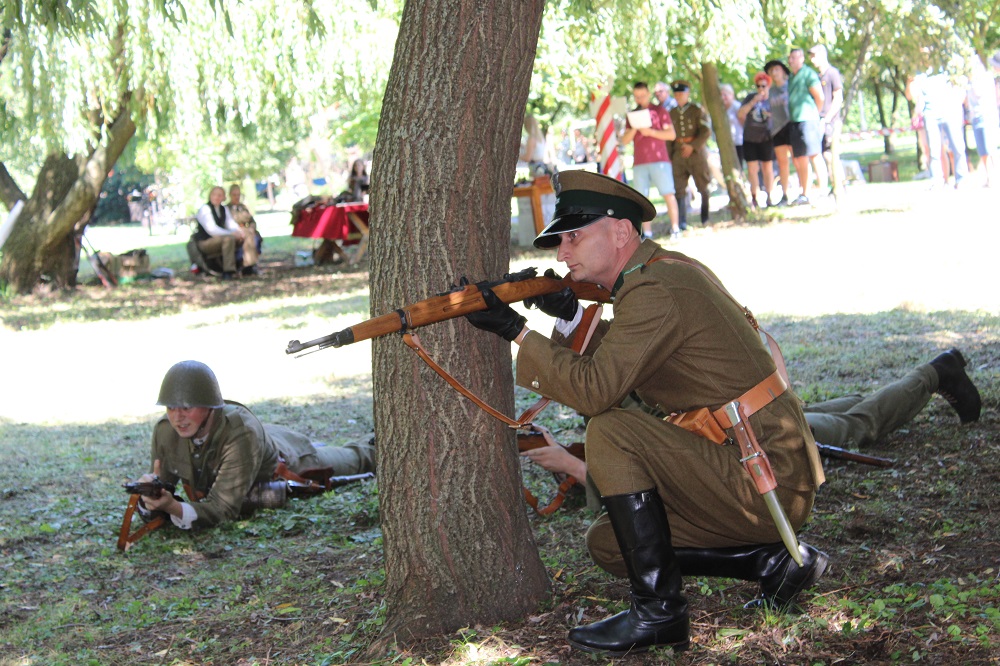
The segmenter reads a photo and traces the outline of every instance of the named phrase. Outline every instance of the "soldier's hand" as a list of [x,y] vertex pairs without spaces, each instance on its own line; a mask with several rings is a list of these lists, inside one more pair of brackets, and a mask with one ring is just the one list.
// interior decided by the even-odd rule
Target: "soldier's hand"
[[527,458],[550,472],[572,476],[578,480],[585,479],[587,470],[585,462],[580,460],[571,454],[564,447],[556,445],[542,447],[521,452],[520,455]]
[[[580,306],[578,299],[572,289],[566,287],[562,291],[531,297],[524,300],[523,305],[527,308],[536,308],[550,316],[569,321],[574,319]],[[545,271],[544,276],[550,278],[558,280],[563,279],[550,268]]]
[[481,292],[486,303],[488,309],[467,314],[466,319],[474,326],[482,330],[495,333],[511,343],[520,334],[526,323],[526,318],[515,311],[507,304],[503,303],[489,287],[482,287]]

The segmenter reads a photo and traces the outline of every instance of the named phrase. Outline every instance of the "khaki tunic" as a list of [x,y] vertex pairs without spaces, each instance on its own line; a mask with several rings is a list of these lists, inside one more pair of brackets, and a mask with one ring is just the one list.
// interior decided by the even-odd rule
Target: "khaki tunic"
[[[657,488],[667,511],[675,546],[718,547],[780,541],[767,508],[741,463],[738,446],[720,446],[661,420],[647,411],[617,407],[633,392],[645,405],[666,414],[708,407],[715,409],[743,394],[776,370],[770,354],[741,311],[697,267],[663,261],[644,266],[652,256],[680,256],[645,240],[627,264],[614,293],[613,322],[602,322],[587,355],[580,355],[534,331],[522,341],[517,360],[517,382],[589,416],[586,446],[589,476],[603,496]],[[808,517],[816,490],[824,480],[820,459],[797,398],[790,390],[748,419],[769,459],[779,486],[778,495],[796,530]],[[587,538],[597,562],[611,571],[618,551],[608,523],[602,517]]]
[[670,110],[671,120],[675,128],[677,139],[688,138],[693,139],[689,144],[695,151],[686,158],[681,156],[680,148],[685,142],[675,140],[667,142],[672,164],[675,187],[678,196],[682,196],[687,187],[688,178],[693,176],[698,192],[706,193],[711,180],[706,144],[711,135],[711,130],[708,115],[699,105],[689,103],[682,108],[678,106]]
[[204,443],[197,447],[191,439],[180,437],[164,415],[154,426],[151,451],[151,461],[160,460],[160,479],[169,484],[185,483],[206,496],[200,501],[189,501],[198,517],[194,524],[195,528],[212,526],[239,517],[245,498],[254,484],[272,480],[280,458],[292,471],[299,472],[316,467],[334,467],[334,476],[374,471],[374,449],[368,444],[354,444],[347,447],[315,447],[308,437],[284,427],[262,424],[247,407],[227,400],[225,406],[217,410],[211,432]]

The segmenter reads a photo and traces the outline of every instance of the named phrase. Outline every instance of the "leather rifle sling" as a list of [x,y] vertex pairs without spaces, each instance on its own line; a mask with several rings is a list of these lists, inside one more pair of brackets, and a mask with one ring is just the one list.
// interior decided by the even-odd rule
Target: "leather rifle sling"
[[129,498],[127,506],[119,533],[117,544],[118,551],[125,551],[134,543],[147,534],[161,527],[166,523],[166,519],[162,516],[156,516],[133,533],[130,533],[131,525],[137,506],[140,496],[139,494],[132,494]]
[[[414,333],[404,332],[403,337],[404,342],[415,351],[422,360],[454,389],[467,398],[487,413],[516,429],[531,428],[533,419],[552,401],[548,398],[542,397],[523,412],[518,419],[512,419],[488,404],[451,375],[433,360]],[[597,304],[592,304],[586,307],[574,334],[571,347],[576,353],[582,353],[589,344],[600,318],[603,308]],[[537,508],[538,501],[527,488],[523,488],[526,502],[541,515],[547,515],[559,508],[564,500],[566,493],[578,481],[572,477],[568,477],[559,487],[556,497],[547,505],[541,509]],[[551,434],[546,438],[551,440]]]

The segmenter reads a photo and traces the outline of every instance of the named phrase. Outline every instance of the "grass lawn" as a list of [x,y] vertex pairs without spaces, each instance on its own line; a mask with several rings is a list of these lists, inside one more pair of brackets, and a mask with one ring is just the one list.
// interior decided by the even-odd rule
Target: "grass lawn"
[[[113,547],[126,497],[119,484],[145,471],[157,390],[164,371],[177,360],[199,358],[215,368],[226,396],[250,405],[264,421],[288,425],[334,445],[372,432],[370,344],[292,359],[283,353],[288,339],[318,337],[369,317],[367,261],[358,266],[294,267],[295,252],[312,248],[310,240],[288,238],[287,213],[257,216],[265,237],[264,276],[225,283],[188,275],[182,238],[123,227],[88,230],[95,247],[117,252],[146,246],[153,265],[175,268],[175,279],[133,283],[111,291],[89,282],[70,295],[16,297],[0,304],[0,547],[0,666],[67,664],[589,664],[610,662],[571,651],[564,639],[567,628],[625,607],[628,589],[591,565],[581,538],[591,517],[577,497],[550,518],[532,517],[535,540],[553,580],[553,596],[524,624],[475,627],[377,655],[365,654],[385,619],[377,482],[368,482],[196,534],[161,529],[123,555]],[[912,422],[867,452],[895,460],[886,470],[826,459],[827,478],[801,538],[831,554],[831,567],[813,591],[802,596],[805,613],[787,616],[741,610],[755,586],[728,579],[690,578],[685,584],[692,615],[692,650],[680,656],[657,652],[612,661],[624,664],[997,664],[1000,651],[1000,526],[996,498],[1000,469],[1000,308],[994,247],[1000,245],[992,191],[927,192],[919,182],[851,186],[837,206],[828,199],[738,226],[722,220],[690,232],[674,247],[707,263],[781,343],[798,396],[809,402],[878,389],[952,345],[964,350],[985,405],[979,423],[961,427],[947,403],[936,397]],[[583,439],[580,418],[556,405],[542,419],[564,443]],[[512,268],[557,266],[551,253],[514,248]],[[541,496],[555,490],[546,474],[525,466],[524,479]],[[532,310],[528,324],[544,331],[548,318]],[[519,406],[530,397],[518,389]]]

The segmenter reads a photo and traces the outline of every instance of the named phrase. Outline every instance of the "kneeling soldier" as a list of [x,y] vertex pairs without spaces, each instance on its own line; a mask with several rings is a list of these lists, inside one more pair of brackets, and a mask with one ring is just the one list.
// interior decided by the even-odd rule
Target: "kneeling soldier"
[[[591,555],[602,569],[629,578],[632,601],[630,610],[569,632],[569,642],[580,650],[620,655],[663,645],[685,650],[689,643],[689,613],[682,587],[682,575],[733,577],[760,582],[762,603],[781,609],[792,605],[800,592],[816,583],[827,566],[827,555],[805,544],[785,548],[811,512],[815,494],[824,477],[819,455],[797,398],[778,377],[774,360],[740,307],[725,294],[706,267],[641,237],[641,222],[654,218],[655,210],[645,197],[619,181],[581,170],[557,174],[555,218],[534,241],[537,248],[555,248],[574,280],[598,283],[612,292],[614,320],[600,323],[585,356],[561,344],[579,322],[581,308],[570,290],[531,299],[531,304],[556,317],[557,341],[528,329],[522,316],[485,289],[489,309],[466,316],[473,325],[518,343],[517,383],[589,416],[586,439],[588,481],[596,487],[607,511],[588,529],[587,540]],[[737,445],[720,445],[649,412],[680,413],[706,408],[716,411],[739,398],[744,428],[737,434],[734,420],[721,422],[729,439],[756,433],[757,445],[770,461],[777,486],[773,492],[784,511],[785,535],[744,464],[746,458]],[[649,407],[649,411],[618,407],[633,393]]]

